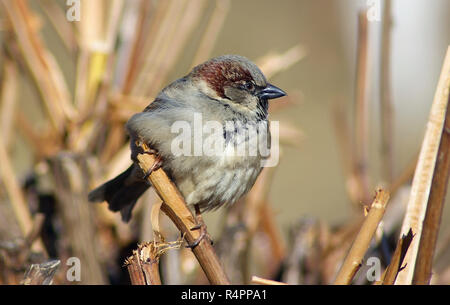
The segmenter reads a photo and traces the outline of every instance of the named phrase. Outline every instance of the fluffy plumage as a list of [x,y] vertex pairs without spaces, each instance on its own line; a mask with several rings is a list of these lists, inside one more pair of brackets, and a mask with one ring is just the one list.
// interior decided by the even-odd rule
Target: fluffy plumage
[[[225,154],[213,155],[174,155],[172,145],[178,134],[173,132],[174,122],[184,122],[194,130],[195,126],[194,118],[200,115],[203,123],[210,121],[218,122],[223,126],[227,126],[227,122],[234,122],[236,127],[211,134],[210,140],[224,141],[224,151],[251,144],[253,139],[270,142],[270,134],[267,116],[267,100],[285,95],[281,89],[267,83],[266,79],[257,66],[243,56],[227,55],[214,58],[196,67],[186,76],[168,85],[144,111],[133,116],[125,125],[131,139],[132,160],[139,153],[135,141],[146,143],[162,157],[162,167],[173,180],[189,205],[199,205],[202,211],[214,209],[225,204],[232,204],[250,190],[262,169],[261,165],[262,157],[259,152],[253,155],[229,155]],[[131,211],[137,200],[150,185],[143,179],[144,175],[134,163],[127,171],[96,189],[89,194],[89,201],[107,201],[111,210],[121,212],[124,222],[131,218]],[[252,126],[260,126],[256,133],[244,133]],[[193,133],[190,142],[195,143]]]

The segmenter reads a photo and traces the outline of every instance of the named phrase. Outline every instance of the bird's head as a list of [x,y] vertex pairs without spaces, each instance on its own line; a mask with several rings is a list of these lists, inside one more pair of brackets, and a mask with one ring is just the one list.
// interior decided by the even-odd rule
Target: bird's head
[[202,92],[212,99],[217,100],[232,108],[236,111],[249,115],[267,116],[268,100],[277,98],[287,95],[284,91],[277,87],[268,83],[265,77],[261,71],[256,65],[246,58],[238,55],[224,55],[209,60],[195,67],[189,75]]

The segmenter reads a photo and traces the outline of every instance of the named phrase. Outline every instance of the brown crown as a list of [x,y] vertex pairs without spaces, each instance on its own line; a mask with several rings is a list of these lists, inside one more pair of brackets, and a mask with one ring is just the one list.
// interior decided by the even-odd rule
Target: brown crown
[[218,96],[225,98],[224,87],[240,81],[252,81],[253,79],[249,71],[236,62],[230,61],[211,61],[201,65],[196,68],[194,72],[194,75],[201,78],[205,80],[211,88],[215,90]]

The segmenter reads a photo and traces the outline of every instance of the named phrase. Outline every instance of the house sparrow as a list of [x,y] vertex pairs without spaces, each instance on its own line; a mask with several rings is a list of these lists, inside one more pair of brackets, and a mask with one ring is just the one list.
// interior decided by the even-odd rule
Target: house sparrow
[[[137,200],[150,186],[146,178],[149,173],[143,173],[136,161],[140,147],[135,143],[145,143],[155,151],[161,161],[161,166],[176,185],[184,197],[187,204],[195,206],[198,212],[214,209],[225,204],[232,204],[250,190],[262,169],[261,161],[263,157],[260,153],[239,155],[226,153],[209,155],[194,152],[200,147],[195,147],[195,117],[201,116],[202,122],[218,122],[224,128],[210,137],[218,143],[223,143],[222,152],[227,152],[230,148],[251,144],[253,140],[270,141],[270,135],[268,119],[268,100],[284,96],[285,92],[267,82],[265,77],[256,65],[244,57],[235,55],[226,55],[211,59],[197,66],[187,75],[175,81],[163,89],[152,103],[140,113],[136,114],[127,122],[126,127],[131,139],[130,146],[134,163],[124,172],[89,193],[89,200],[95,202],[107,201],[111,211],[121,211],[122,218],[126,223],[130,220],[132,210]],[[178,137],[173,128],[177,122],[183,122],[185,126],[191,127],[194,131],[188,135],[188,144],[193,144],[194,153],[180,154],[174,153],[174,142]],[[244,131],[256,125],[263,126],[252,133]],[[232,128],[225,128],[231,123]],[[200,126],[201,133],[204,126]]]

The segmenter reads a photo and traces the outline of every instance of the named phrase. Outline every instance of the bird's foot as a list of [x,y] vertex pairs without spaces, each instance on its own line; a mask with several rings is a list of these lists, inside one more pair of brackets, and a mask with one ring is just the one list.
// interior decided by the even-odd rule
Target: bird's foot
[[156,159],[151,168],[145,173],[144,177],[145,181],[151,174],[153,172],[161,168],[162,164],[163,164],[162,159],[162,158],[156,151],[152,150],[154,152],[147,151],[143,153],[151,154],[155,154],[156,155]]
[[199,207],[196,204],[195,208],[196,212],[196,216],[195,216],[197,224],[189,230],[192,230],[190,231],[200,230],[200,236],[191,243],[186,246],[188,248],[193,249],[200,244],[200,243],[203,239],[207,238],[211,244],[212,246],[213,242],[211,238],[207,232],[207,227],[201,215]]
[[137,158],[139,154],[145,154],[154,155],[158,155],[158,153],[156,150],[149,148],[149,146],[144,144],[144,142],[140,140],[135,140],[135,141],[131,147],[131,158],[134,162],[138,163],[139,162],[138,158]]

